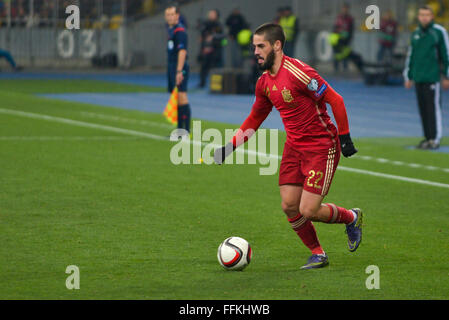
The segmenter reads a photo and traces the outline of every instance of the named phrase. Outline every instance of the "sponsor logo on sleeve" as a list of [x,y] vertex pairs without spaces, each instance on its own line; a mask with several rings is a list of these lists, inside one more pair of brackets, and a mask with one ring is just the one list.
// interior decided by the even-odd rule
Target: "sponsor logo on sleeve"
[[323,94],[327,87],[327,86],[324,82],[322,85],[314,95],[318,98],[319,97]]

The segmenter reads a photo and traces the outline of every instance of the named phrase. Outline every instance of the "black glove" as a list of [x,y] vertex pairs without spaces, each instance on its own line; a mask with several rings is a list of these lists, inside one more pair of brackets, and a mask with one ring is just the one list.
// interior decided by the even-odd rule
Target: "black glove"
[[341,146],[341,151],[344,157],[349,157],[355,154],[358,150],[355,148],[350,136],[349,132],[348,134],[343,135],[339,135],[340,142]]
[[214,162],[219,165],[221,165],[224,161],[226,157],[232,153],[235,149],[235,148],[232,142],[229,142],[229,143],[222,147],[214,151]]

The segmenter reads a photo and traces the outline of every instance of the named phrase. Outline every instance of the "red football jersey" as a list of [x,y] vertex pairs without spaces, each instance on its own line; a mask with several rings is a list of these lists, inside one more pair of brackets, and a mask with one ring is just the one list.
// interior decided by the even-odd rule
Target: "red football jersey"
[[338,138],[338,131],[327,112],[326,105],[322,98],[329,86],[313,68],[301,61],[284,55],[280,69],[274,77],[267,71],[259,78],[256,87],[256,99],[254,103],[252,112],[266,116],[269,114],[273,105],[278,110],[282,119],[287,135],[287,142],[295,148],[304,149],[329,148],[336,145]]

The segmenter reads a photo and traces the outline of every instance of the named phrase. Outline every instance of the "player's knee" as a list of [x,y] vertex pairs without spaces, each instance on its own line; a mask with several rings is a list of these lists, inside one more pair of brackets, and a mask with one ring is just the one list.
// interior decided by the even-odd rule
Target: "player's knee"
[[290,201],[284,201],[284,199],[281,203],[281,205],[283,212],[289,216],[293,213],[297,212],[298,211],[298,207],[297,203]]
[[299,209],[302,216],[303,216],[307,219],[311,220],[315,220],[314,219],[317,213],[316,209],[310,206],[305,205],[301,205]]

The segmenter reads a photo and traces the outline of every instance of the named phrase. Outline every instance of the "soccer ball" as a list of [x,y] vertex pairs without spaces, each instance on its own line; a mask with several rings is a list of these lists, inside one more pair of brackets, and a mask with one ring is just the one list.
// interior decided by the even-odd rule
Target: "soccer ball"
[[250,263],[252,256],[252,252],[250,244],[244,239],[239,237],[229,237],[222,242],[218,248],[217,257],[220,264],[227,270],[242,270]]

